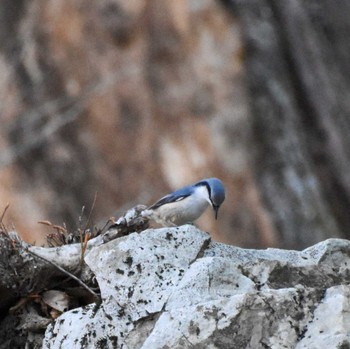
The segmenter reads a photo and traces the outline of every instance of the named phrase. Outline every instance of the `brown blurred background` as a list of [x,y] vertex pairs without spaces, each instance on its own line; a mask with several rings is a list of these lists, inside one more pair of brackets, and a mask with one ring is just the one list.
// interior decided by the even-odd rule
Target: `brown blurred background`
[[345,0],[334,5],[333,1],[265,0],[254,1],[184,0],[99,0],[0,0],[0,213],[10,203],[4,222],[13,227],[28,241],[42,244],[49,229],[36,222],[46,220],[75,229],[83,206],[89,211],[97,191],[97,199],[92,219],[97,224],[112,216],[116,217],[135,204],[150,204],[168,192],[206,177],[215,176],[222,179],[227,189],[227,197],[216,222],[210,209],[198,222],[198,226],[212,234],[216,240],[247,247],[279,246],[289,248],[303,248],[329,237],[348,237],[350,233],[350,132],[350,70],[349,5]]

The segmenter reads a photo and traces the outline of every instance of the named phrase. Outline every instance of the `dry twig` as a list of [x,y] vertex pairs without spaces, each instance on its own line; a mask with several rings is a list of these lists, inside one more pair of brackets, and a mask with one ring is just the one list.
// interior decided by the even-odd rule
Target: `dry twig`
[[0,226],[1,230],[4,230],[2,231],[7,232],[7,230],[4,224],[3,225],[3,220],[8,209],[10,205],[11,204],[7,203],[4,209],[0,219]]
[[99,296],[88,286],[81,280],[77,277],[71,273],[61,267],[52,261],[45,258],[33,252],[28,249],[26,249],[27,252],[38,258],[43,260],[48,263],[52,265],[66,275],[76,281],[92,295],[97,302],[99,300]]

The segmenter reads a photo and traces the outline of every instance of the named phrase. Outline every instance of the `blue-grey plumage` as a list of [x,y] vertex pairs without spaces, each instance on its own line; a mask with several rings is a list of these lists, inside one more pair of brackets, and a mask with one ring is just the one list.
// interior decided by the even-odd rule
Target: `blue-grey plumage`
[[219,209],[225,198],[225,190],[221,181],[216,178],[207,178],[196,183],[179,189],[174,192],[163,197],[145,210],[142,214],[144,216],[153,219],[157,222],[165,226],[177,226],[188,223],[191,223],[201,216],[207,207],[211,205],[215,213],[215,218],[217,219]]

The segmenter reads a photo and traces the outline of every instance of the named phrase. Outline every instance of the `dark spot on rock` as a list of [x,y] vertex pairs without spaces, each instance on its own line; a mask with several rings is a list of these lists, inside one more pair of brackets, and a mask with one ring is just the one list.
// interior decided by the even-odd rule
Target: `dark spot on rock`
[[299,331],[300,333],[297,340],[299,341],[305,337],[305,333],[307,332],[308,328],[306,325],[305,328],[303,330]]
[[256,283],[256,288],[259,292],[260,291],[263,285],[263,283],[262,285],[259,281],[257,282]]
[[87,347],[88,341],[88,335],[87,333],[81,338],[80,343],[80,344],[82,348]]
[[341,343],[339,345],[338,343],[337,349],[348,349],[350,348],[350,344],[349,341],[345,340]]
[[131,266],[133,262],[133,258],[129,256],[129,257],[126,258],[126,260],[122,261],[130,267]]
[[143,299],[139,299],[137,302],[137,304],[145,304],[145,305],[149,303],[148,301]]
[[113,320],[112,316],[109,314],[105,313],[106,318],[111,321]]
[[133,271],[129,271],[128,274],[128,276],[131,276],[135,274],[135,272]]
[[101,349],[107,348],[108,347],[107,344],[107,338],[103,338],[99,339],[96,343],[96,348]]
[[117,348],[118,342],[118,337],[116,336],[110,336],[108,337],[111,343],[113,348]]
[[141,264],[137,264],[136,267],[137,271],[140,273],[142,271]]
[[116,268],[116,273],[124,275],[123,274],[125,273],[124,270],[118,268],[117,270]]
[[163,280],[162,274],[161,276],[159,273],[155,272],[156,276],[157,275],[159,279]]
[[128,290],[128,298],[131,298],[132,297],[134,292],[134,288],[133,287],[129,287]]
[[169,241],[173,238],[173,235],[172,234],[168,232],[166,235],[166,240],[170,240]]

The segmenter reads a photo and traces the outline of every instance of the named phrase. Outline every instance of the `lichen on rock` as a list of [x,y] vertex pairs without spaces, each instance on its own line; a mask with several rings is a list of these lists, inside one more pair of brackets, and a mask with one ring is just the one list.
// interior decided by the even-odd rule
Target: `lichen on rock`
[[274,249],[260,250],[249,250],[213,242],[207,234],[190,225],[180,227],[150,230],[120,238],[92,249],[85,257],[85,261],[95,274],[101,290],[102,302],[99,306],[91,305],[64,313],[47,329],[44,344],[45,349],[72,348],[128,348],[133,349],[184,348],[328,348],[350,342],[348,331],[350,318],[348,296],[350,291],[348,266],[350,262],[350,244],[347,240],[334,239],[327,240],[300,252]]

